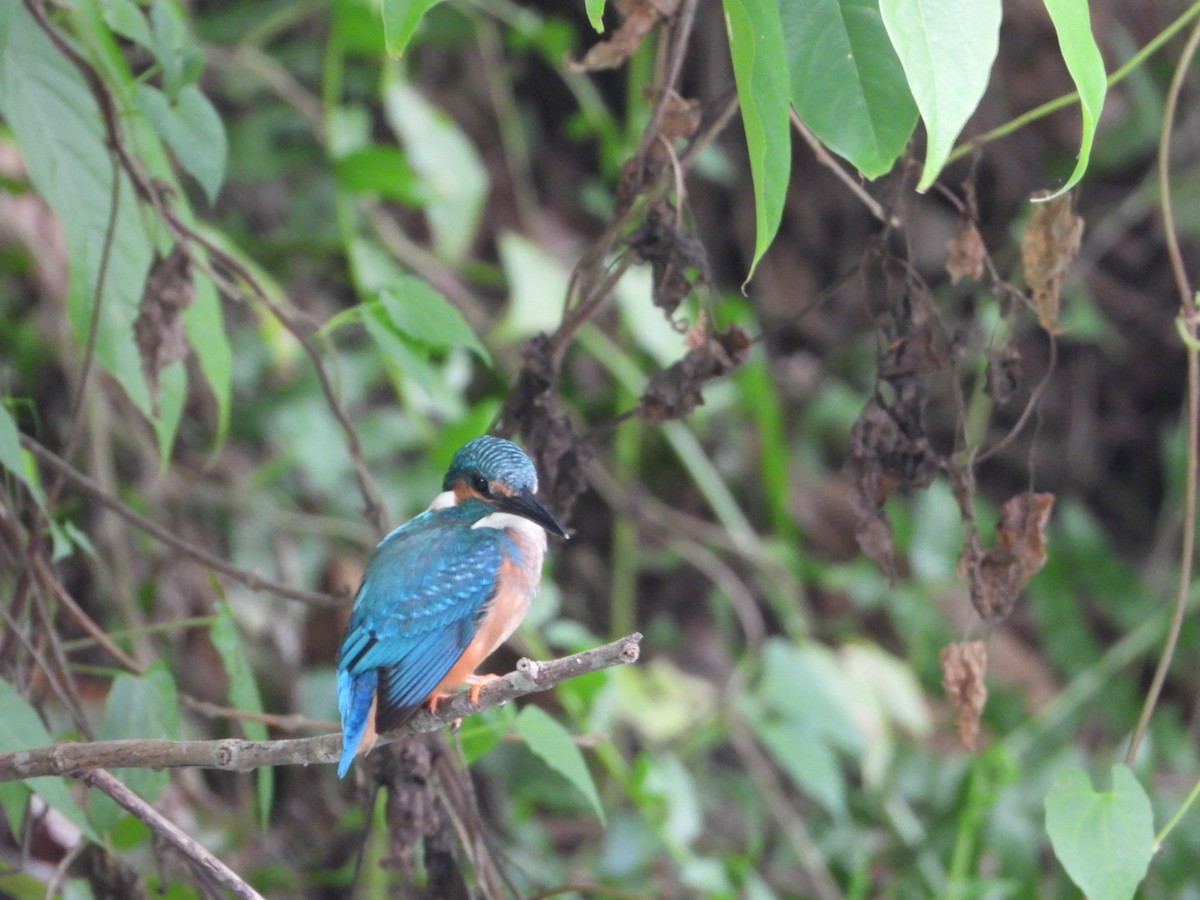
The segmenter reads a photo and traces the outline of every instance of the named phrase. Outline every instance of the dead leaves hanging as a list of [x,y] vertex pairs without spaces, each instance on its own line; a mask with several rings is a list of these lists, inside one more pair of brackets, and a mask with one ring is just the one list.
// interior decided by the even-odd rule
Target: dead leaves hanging
[[195,289],[190,260],[179,244],[165,258],[157,257],[148,275],[139,306],[139,314],[133,326],[143,370],[154,406],[157,408],[160,373],[170,364],[185,358],[189,351],[183,314],[195,299]]
[[940,651],[940,663],[943,676],[943,686],[948,700],[957,711],[957,724],[960,737],[965,747],[972,752],[978,749],[981,717],[988,695],[985,679],[987,664],[986,644],[982,641],[954,642]]
[[1062,332],[1059,323],[1062,286],[1069,266],[1080,250],[1084,226],[1084,219],[1073,213],[1071,195],[1065,195],[1036,204],[1021,241],[1021,250],[1026,279],[1039,323],[1049,334],[1056,335]]
[[608,39],[592,46],[579,61],[567,60],[566,67],[574,72],[591,72],[618,68],[635,52],[644,37],[661,21],[670,18],[678,9],[680,0],[617,0],[615,5],[624,20]]
[[983,553],[977,537],[967,543],[960,565],[969,581],[972,605],[985,622],[991,624],[1007,617],[1032,576],[1044,566],[1046,559],[1046,540],[1044,530],[1053,509],[1055,498],[1053,494],[1025,492],[1014,496],[1003,504],[996,527],[996,545]]

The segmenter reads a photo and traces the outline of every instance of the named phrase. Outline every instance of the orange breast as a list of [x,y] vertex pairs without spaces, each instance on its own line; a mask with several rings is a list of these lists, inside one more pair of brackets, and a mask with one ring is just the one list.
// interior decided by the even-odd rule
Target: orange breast
[[435,689],[435,693],[446,693],[460,686],[492,652],[511,636],[525,616],[540,579],[541,553],[536,553],[531,561],[537,566],[516,566],[506,554],[498,574],[498,591],[488,606],[475,636],[454,665]]

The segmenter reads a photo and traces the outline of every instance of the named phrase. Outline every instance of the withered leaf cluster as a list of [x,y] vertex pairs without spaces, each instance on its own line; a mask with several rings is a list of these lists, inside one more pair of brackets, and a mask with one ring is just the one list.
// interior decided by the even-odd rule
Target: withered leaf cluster
[[1046,559],[1045,527],[1053,509],[1055,498],[1053,494],[1025,492],[1012,497],[1002,505],[996,528],[996,545],[985,552],[981,549],[977,536],[966,544],[960,564],[969,582],[972,605],[983,620],[990,624],[1008,616],[1030,578],[1044,566]]
[[944,462],[931,445],[926,432],[924,412],[929,394],[929,376],[950,362],[950,350],[939,329],[931,299],[921,286],[911,285],[896,296],[890,320],[883,326],[888,342],[878,365],[879,377],[890,389],[890,400],[879,390],[866,404],[852,430],[848,455],[842,471],[851,483],[851,500],[857,519],[856,539],[864,553],[883,568],[892,580],[896,576],[892,529],[882,506],[897,487],[927,487]]
[[516,384],[507,399],[500,418],[505,433],[519,432],[541,475],[540,493],[547,498],[550,509],[566,523],[573,503],[586,487],[584,468],[593,455],[593,449],[576,430],[570,418],[562,409],[556,392],[557,376],[549,336],[541,332],[527,341],[523,349],[524,362]]
[[186,357],[189,351],[183,314],[195,299],[195,287],[189,259],[178,243],[165,258],[157,256],[148,275],[139,305],[139,314],[134,323],[134,333],[143,369],[153,402],[157,405],[160,373],[170,364]]
[[653,282],[653,302],[670,318],[681,303],[695,287],[707,284],[711,281],[707,255],[701,241],[678,225],[675,210],[664,202],[655,205],[647,214],[641,225],[631,233],[627,240],[629,247],[639,260],[650,264]]
[[986,249],[979,231],[973,222],[967,220],[961,232],[947,243],[947,256],[946,269],[952,284],[957,283],[963,277],[981,279],[985,270]]
[[635,52],[642,40],[659,22],[674,15],[679,6],[680,0],[616,0],[615,6],[622,17],[622,23],[607,39],[592,46],[579,61],[567,60],[566,65],[569,70],[576,72],[590,72],[618,68]]
[[988,695],[985,679],[987,664],[986,644],[982,641],[953,642],[940,651],[940,663],[943,675],[943,686],[948,700],[957,711],[957,726],[961,740],[968,750],[975,751],[979,746],[980,720]]
[[1068,267],[1080,249],[1085,221],[1073,212],[1070,194],[1036,204],[1021,241],[1022,259],[1032,302],[1040,325],[1050,334],[1061,334],[1059,322],[1062,287]]
[[738,325],[731,325],[723,331],[711,331],[694,328],[689,334],[691,348],[682,359],[652,376],[637,409],[638,416],[647,423],[656,424],[686,415],[703,403],[701,390],[705,382],[726,375],[746,360],[751,344],[749,336]]

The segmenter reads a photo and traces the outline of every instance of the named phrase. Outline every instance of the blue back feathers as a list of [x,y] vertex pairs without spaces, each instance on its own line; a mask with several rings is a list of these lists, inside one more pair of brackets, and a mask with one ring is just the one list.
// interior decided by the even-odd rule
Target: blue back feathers
[[380,732],[400,726],[420,708],[471,642],[497,589],[497,577],[505,557],[519,562],[521,549],[504,528],[472,528],[510,495],[531,495],[537,484],[537,471],[527,455],[511,441],[482,436],[464,445],[454,457],[444,482],[444,490],[453,490],[460,480],[497,487],[505,496],[492,501],[488,490],[458,495],[458,502],[426,511],[384,537],[369,560],[338,655],[337,687],[343,730],[343,749],[338,771],[340,777],[348,770],[365,732],[373,701],[377,701],[375,724]]

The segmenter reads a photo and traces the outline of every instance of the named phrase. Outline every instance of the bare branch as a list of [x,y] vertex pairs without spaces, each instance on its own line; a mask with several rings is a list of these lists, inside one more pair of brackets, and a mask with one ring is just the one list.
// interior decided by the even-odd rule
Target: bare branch
[[158,836],[176,848],[202,876],[223,886],[239,898],[262,900],[262,896],[223,863],[176,825],[108,772],[101,769],[93,769],[82,772],[79,777],[82,782],[103,792],[143,822]]
[[211,568],[238,581],[253,590],[270,592],[280,596],[319,606],[336,607],[348,605],[348,599],[294,587],[272,580],[258,573],[237,567],[226,560],[181,538],[127,506],[93,480],[77,470],[66,461],[23,433],[20,442],[34,457],[130,523],[161,542]]
[[[205,741],[179,741],[139,739],[77,743],[67,742],[0,755],[0,782],[50,775],[72,775],[94,768],[167,768],[194,767],[247,771],[267,766],[324,764],[336,762],[341,752],[342,736],[335,733],[310,738],[264,741],[233,739]],[[473,704],[464,692],[439,705],[436,712],[423,710],[402,728],[379,736],[377,746],[408,735],[435,731],[454,721],[525,695],[545,691],[565,681],[595,671],[638,661],[642,634],[635,633],[614,642],[567,657],[541,662],[521,658],[514,671],[482,688],[479,704]]]

